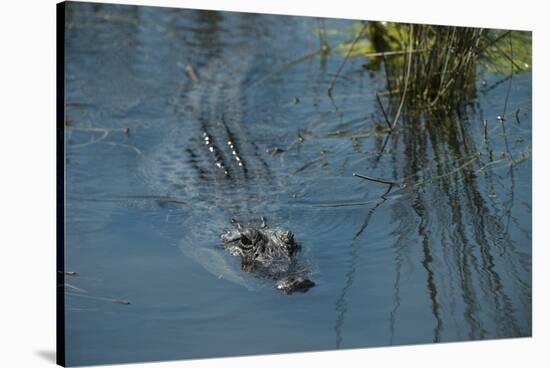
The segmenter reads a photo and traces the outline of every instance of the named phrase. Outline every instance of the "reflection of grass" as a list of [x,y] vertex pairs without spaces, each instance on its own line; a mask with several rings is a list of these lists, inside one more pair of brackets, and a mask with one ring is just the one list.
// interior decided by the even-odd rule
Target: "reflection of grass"
[[[387,188],[383,195],[361,201],[339,201],[316,205],[322,207],[372,207],[355,236],[372,232],[367,226],[375,209],[384,202],[396,212],[390,222],[396,226],[395,304],[390,315],[391,343],[394,339],[396,314],[400,309],[401,291],[407,284],[401,277],[403,259],[416,260],[425,276],[425,292],[433,317],[433,341],[450,340],[448,305],[458,305],[465,310],[459,331],[465,330],[470,339],[522,336],[531,330],[516,318],[516,310],[529,316],[531,294],[529,281],[530,269],[515,243],[513,225],[529,239],[530,228],[524,229],[512,209],[517,201],[516,175],[529,174],[530,144],[521,137],[516,138],[514,132],[530,134],[519,118],[519,110],[507,111],[515,74],[531,68],[531,34],[527,32],[369,22],[365,33],[361,32],[364,23],[357,22],[352,30],[356,38],[335,47],[330,52],[340,53],[344,59],[366,58],[363,67],[386,77],[386,91],[375,95],[375,103],[381,111],[385,122],[372,122],[373,126],[327,133],[326,138],[358,140],[380,135],[387,136],[384,141],[351,165],[362,174],[353,174],[371,188]],[[503,74],[502,109],[490,109],[490,116],[472,114],[476,109],[476,84],[480,71]],[[338,348],[342,342],[348,291],[354,280],[357,245],[353,241],[350,245],[350,265],[345,284],[336,303],[336,343]],[[492,305],[498,329],[494,331],[480,326],[485,317],[479,310],[479,302]],[[516,296],[516,289],[528,300],[523,304]],[[381,165],[387,178],[377,177]],[[494,184],[505,187],[501,192]],[[496,84],[487,88],[485,92],[495,88]],[[358,167],[360,160],[368,161]],[[339,89],[333,93],[346,93]]]

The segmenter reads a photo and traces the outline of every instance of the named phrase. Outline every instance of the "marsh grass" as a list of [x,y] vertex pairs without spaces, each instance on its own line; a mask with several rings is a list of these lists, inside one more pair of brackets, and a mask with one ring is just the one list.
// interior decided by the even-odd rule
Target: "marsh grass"
[[[371,71],[384,71],[386,80],[386,90],[377,92],[377,102],[388,125],[393,129],[401,118],[416,118],[423,115],[437,115],[453,113],[462,109],[476,97],[476,86],[479,74],[485,71],[502,74],[510,77],[514,74],[531,68],[531,32],[497,30],[480,28],[375,22],[356,23],[351,31],[360,36],[351,43],[343,43],[337,50],[349,57],[366,57],[364,68]],[[381,96],[388,98],[387,107],[380,100]]]
[[[487,31],[483,29],[451,27],[442,27],[410,24],[397,27],[398,42],[408,54],[385,61],[388,87],[388,91],[399,91],[399,100],[396,115],[399,115],[406,101],[406,107],[409,113],[417,115],[424,110],[451,110],[457,108],[475,95],[476,60],[483,46],[483,40]],[[370,29],[374,36],[383,39],[377,42],[378,47],[388,45],[385,41],[388,36],[385,29],[378,24],[373,24]]]
[[[378,22],[357,22],[347,32],[354,35],[347,41],[337,45],[330,50],[344,56],[328,86],[328,93],[332,98],[333,87],[349,58],[365,58],[361,66],[372,74],[382,76],[383,88],[375,92],[374,102],[380,113],[372,121],[372,127],[363,127],[368,132],[350,132],[336,135],[351,137],[352,142],[376,135],[386,136],[373,154],[371,165],[356,177],[380,183],[404,182],[426,169],[434,159],[438,167],[449,166],[435,177],[446,178],[455,174],[456,170],[476,176],[488,167],[496,165],[507,165],[511,168],[526,159],[529,154],[529,148],[513,153],[508,148],[505,157],[493,157],[493,144],[501,140],[493,122],[502,128],[502,136],[507,140],[505,125],[516,120],[519,126],[518,111],[508,109],[510,93],[515,74],[531,69],[531,32],[462,27]],[[400,150],[405,153],[404,172],[395,174],[393,179],[371,180],[381,159],[392,150],[385,149],[398,143],[402,146]],[[502,83],[508,84],[499,115],[483,117],[478,121],[472,112],[477,111],[479,94],[486,93]],[[413,183],[427,183],[434,181],[434,175],[414,178]],[[461,158],[469,158],[466,164],[457,168],[453,165]],[[491,74],[491,79],[498,80],[492,85],[486,85],[485,73]],[[483,124],[481,130],[473,127],[476,123]],[[480,130],[482,135],[481,139],[477,135]]]

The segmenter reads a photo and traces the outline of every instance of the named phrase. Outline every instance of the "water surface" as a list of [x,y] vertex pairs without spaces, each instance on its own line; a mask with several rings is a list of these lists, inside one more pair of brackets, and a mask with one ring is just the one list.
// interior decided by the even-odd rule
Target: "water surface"
[[[326,89],[344,56],[337,52],[319,55],[318,20],[313,18],[78,3],[68,3],[66,25],[66,216],[66,269],[78,273],[67,277],[66,305],[67,363],[73,365],[228,356],[531,336],[531,74],[527,71],[501,83],[502,75],[485,73],[476,98],[459,119],[464,129],[423,130],[423,122],[406,124],[388,138],[374,128],[382,119],[373,94],[386,88],[383,72],[369,74],[361,57],[350,58],[337,80],[331,100]],[[220,246],[219,234],[230,225],[231,218],[254,220],[264,215],[271,224],[290,228],[303,246],[303,256],[317,285],[306,293],[288,296],[275,290],[270,282],[242,272],[237,258],[227,255]],[[222,120],[231,132],[248,171],[225,178],[215,166],[215,161],[199,149],[205,125],[215,139],[228,138]],[[353,37],[351,21],[325,20],[329,42],[333,45]],[[353,172],[402,181],[387,194],[388,186],[352,177]],[[497,120],[509,91],[504,125]],[[283,151],[274,156],[265,151],[274,147]],[[488,141],[484,140],[484,119],[488,122]],[[191,66],[197,80],[187,70]]]

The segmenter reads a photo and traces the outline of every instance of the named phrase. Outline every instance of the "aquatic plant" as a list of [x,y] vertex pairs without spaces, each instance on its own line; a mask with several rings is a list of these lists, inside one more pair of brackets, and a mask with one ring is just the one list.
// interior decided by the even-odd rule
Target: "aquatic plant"
[[[364,68],[373,72],[384,69],[387,82],[387,90],[377,93],[377,100],[387,123],[393,129],[406,110],[408,116],[417,117],[423,113],[438,111],[450,112],[461,108],[475,97],[478,72],[487,71],[511,75],[531,68],[531,32],[497,30],[480,28],[377,22],[358,23],[352,27],[357,36],[355,40],[338,45],[337,52],[346,53],[346,57],[366,57]],[[389,96],[388,108],[383,107],[380,96]]]

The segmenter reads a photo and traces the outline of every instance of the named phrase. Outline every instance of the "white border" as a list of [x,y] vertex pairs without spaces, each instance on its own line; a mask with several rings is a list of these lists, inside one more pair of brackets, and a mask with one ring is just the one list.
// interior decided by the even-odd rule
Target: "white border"
[[[2,291],[0,306],[1,367],[38,367],[51,366],[53,361],[43,358],[55,349],[55,199],[55,0],[7,1],[0,12],[2,93],[0,142],[2,213],[0,232],[2,251],[0,271]],[[108,2],[179,7],[380,20],[387,20],[534,30],[534,188],[534,249],[533,253],[534,287],[534,338],[525,339],[353,350],[342,352],[311,353],[139,364],[144,367],[298,367],[309,366],[332,367],[336,366],[357,367],[371,366],[436,367],[494,366],[499,367],[541,366],[548,360],[549,332],[548,261],[548,237],[544,230],[549,185],[545,159],[548,155],[548,125],[546,107],[548,103],[549,33],[547,8],[542,1],[458,0],[450,2],[418,0],[364,1],[341,0],[323,3],[319,0],[173,0],[143,1],[130,0]]]

